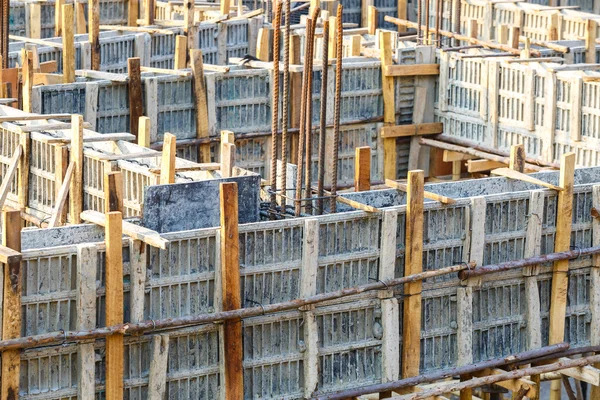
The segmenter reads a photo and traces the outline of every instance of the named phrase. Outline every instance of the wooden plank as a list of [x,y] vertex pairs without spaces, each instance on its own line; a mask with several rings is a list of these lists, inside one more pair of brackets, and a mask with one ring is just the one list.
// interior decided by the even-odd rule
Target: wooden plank
[[21,49],[22,69],[22,105],[23,111],[28,112],[32,112],[32,105],[31,101],[33,82],[33,76],[34,72],[33,67],[33,54],[29,51],[25,49]]
[[375,35],[377,27],[378,12],[376,7],[372,5],[368,7],[368,14],[367,18],[368,18],[367,22],[368,34],[371,35]]
[[585,47],[585,63],[592,64],[596,64],[596,34],[598,26],[597,22],[593,19],[590,18],[585,20],[585,29],[584,33]]
[[22,146],[18,145],[15,150],[11,159],[8,167],[3,177],[0,186],[0,211],[3,207],[9,192],[10,186],[13,181],[13,179],[18,168],[21,163],[21,156],[23,152]]
[[72,120],[70,154],[70,163],[74,163],[73,176],[71,182],[69,201],[69,215],[71,223],[81,223],[80,215],[83,210],[83,131],[83,119],[81,115],[73,115]]
[[388,77],[394,77],[417,76],[434,76],[440,74],[439,64],[416,64],[412,65],[386,65],[383,70],[384,74]]
[[[590,345],[595,346],[600,346],[600,291],[591,289],[589,302],[590,306],[591,321],[590,326]],[[596,288],[600,288],[600,255],[597,254],[592,257],[592,263],[590,273],[591,282],[589,287]],[[592,219],[592,246],[596,246],[600,245],[600,216],[597,216]],[[592,205],[594,210],[600,210],[600,185],[597,184],[592,187]],[[590,396],[591,399],[595,399],[600,398],[600,386],[592,386]],[[600,363],[596,363],[593,367],[600,368]]]
[[220,168],[221,176],[225,178],[231,177],[233,172],[233,168],[235,164],[236,146],[231,143],[221,143],[221,152],[222,150],[221,157]]
[[127,25],[131,27],[137,27],[137,22],[139,15],[139,0],[128,0],[127,3],[128,10],[127,11]]
[[556,186],[547,182],[537,179],[529,175],[522,173],[516,171],[506,167],[492,170],[491,173],[495,175],[503,176],[508,178],[515,179],[534,184],[561,192],[565,190],[563,187]]
[[123,213],[123,179],[121,171],[111,171],[109,172],[105,172],[104,177],[104,213],[116,211]]
[[65,75],[57,74],[37,73],[33,73],[33,86],[44,85],[42,86],[62,84],[66,82],[64,76]]
[[445,162],[451,162],[469,160],[477,158],[476,156],[471,155],[463,153],[453,151],[449,150],[445,150],[443,151],[442,160]]
[[175,175],[176,153],[176,137],[169,133],[165,133],[164,138],[163,145],[163,149],[161,161],[161,167],[160,184],[170,184],[175,183]]
[[[270,61],[270,48],[269,44],[270,30],[269,28],[260,28],[258,34],[257,40],[256,57],[260,60],[266,62]],[[228,0],[223,0],[226,1]]]
[[[69,165],[69,150],[67,146],[61,144],[54,146],[55,166],[55,177],[56,199],[60,198],[60,193],[62,185],[66,176]],[[61,226],[66,222],[67,218],[67,210],[65,206],[60,213],[57,213],[55,224],[54,226]],[[69,140],[70,143],[70,137]]]
[[[582,367],[578,367],[565,369],[560,371],[563,375],[591,384],[593,386],[600,386],[600,369],[592,366],[586,366]],[[558,360],[561,361],[570,361],[570,358],[563,357]]]
[[494,169],[507,167],[507,164],[501,162],[486,160],[467,160],[467,169],[469,173],[475,173],[484,171],[488,171]]
[[[3,272],[2,340],[6,340],[21,337],[21,297],[22,273],[20,260],[13,260],[13,262],[4,265]],[[19,391],[21,353],[19,349],[2,351],[1,362],[2,366],[1,383],[1,399],[17,399]],[[2,213],[2,245],[17,252],[21,252],[21,222],[20,211],[16,210],[9,211],[5,210]]]
[[175,51],[174,68],[176,70],[185,69],[187,65],[187,56],[188,52],[187,49],[188,45],[187,41],[187,37],[183,35],[176,35]]
[[70,183],[72,178],[74,166],[74,162],[71,162],[68,167],[65,175],[63,179],[62,184],[56,198],[56,202],[55,207],[52,213],[48,228],[53,228],[60,225],[59,221],[64,214],[65,207],[67,200],[68,193],[70,188]]
[[[445,196],[430,192],[424,190],[424,197],[433,200],[438,201],[443,204],[455,204],[456,200]],[[392,180],[386,179],[385,181],[385,185],[404,192],[408,192],[408,185]]]
[[138,131],[139,119],[143,114],[142,87],[140,64],[140,57],[128,58],[128,79],[129,77],[128,86],[129,107],[130,117],[130,131],[137,139],[138,135]]
[[138,128],[138,132],[137,143],[138,145],[146,148],[150,148],[151,143],[150,138],[151,133],[150,118],[142,115],[139,119]]
[[370,186],[371,160],[371,148],[367,146],[355,148],[355,160],[354,183],[354,187],[356,192],[362,191],[366,191],[370,190]]
[[[562,155],[559,181],[559,185],[564,189],[558,193],[556,228],[554,243],[554,252],[568,251],[570,247],[572,221],[573,203],[573,194],[575,159],[575,153],[567,153]],[[551,292],[549,330],[549,343],[553,344],[564,341],[564,332],[567,302],[568,280],[569,260],[554,262],[553,269]],[[550,400],[560,400],[561,381],[552,381],[551,385]]]
[[[424,172],[420,170],[408,171],[408,188],[406,204],[405,262],[405,274],[410,275],[422,272],[423,232],[424,213],[423,209],[424,195]],[[421,311],[421,300],[422,280],[405,284],[404,289],[403,337],[402,360],[402,378],[406,378],[419,375],[420,357]]]
[[183,29],[184,35],[186,35],[189,48],[193,48],[195,41],[193,37],[194,30],[193,28],[194,24],[195,4],[195,0],[183,0],[183,24],[184,22]]
[[65,0],[56,0],[55,3],[55,37],[61,37],[62,35],[62,27],[64,24],[62,15],[63,5],[65,5]]
[[76,23],[76,30],[77,34],[85,34],[87,33],[85,13],[85,3],[81,2],[75,2],[74,5],[75,5]]
[[155,0],[143,0],[144,2],[144,20],[143,22],[145,26],[150,26],[155,24]]
[[400,137],[406,137],[410,136],[419,135],[438,134],[443,133],[443,123],[439,122],[434,122],[430,123],[426,123],[405,125],[401,125],[385,126],[381,128],[381,135],[383,138]]
[[29,7],[29,20],[27,25],[26,23],[26,30],[28,30],[27,36],[37,39],[41,38],[41,3],[30,3],[25,5]]
[[99,30],[100,20],[100,0],[88,0],[88,22],[89,40],[91,51],[91,70],[100,71],[101,60],[99,36],[100,28]]
[[[338,195],[336,198],[336,201],[354,208],[360,210],[365,211],[371,213],[377,213],[381,212],[381,210],[375,207],[364,204],[354,200],[351,200],[342,196]],[[327,192],[325,192],[329,195],[331,193]]]
[[[384,125],[388,126],[396,124],[394,82],[394,78],[382,74],[382,87],[384,107]],[[397,172],[396,169],[397,158],[396,149],[396,138],[388,138],[383,140],[384,144],[384,178],[395,180]],[[391,32],[382,31],[380,34],[380,58],[382,67],[390,66],[392,64],[391,43]]]
[[62,37],[63,49],[62,53],[63,69],[63,83],[71,83],[75,81],[76,58],[74,35],[74,6],[71,4],[65,4],[62,8],[62,15],[63,33]]
[[[526,388],[526,395],[529,399],[537,395],[537,388],[536,383],[528,379],[522,378],[518,378],[520,379],[515,379],[497,382],[496,385],[504,388],[509,390],[514,393],[518,392],[522,388]],[[498,368],[492,369],[487,369],[473,375],[479,377],[493,375],[504,374],[508,372]]]
[[[106,302],[106,311],[105,318],[107,326],[116,325],[124,322],[123,281],[122,234],[122,214],[118,212],[108,212],[106,216],[105,236],[106,246],[106,268],[105,272]],[[119,400],[123,398],[124,351],[123,336],[122,332],[106,337],[106,398]]]
[[302,266],[300,285],[300,294],[303,299],[317,294],[318,255],[319,249],[319,221],[315,218],[310,218],[305,220],[302,248]]
[[152,336],[152,352],[150,365],[148,391],[148,400],[161,400],[165,398],[167,380],[169,345],[169,334],[161,334]]
[[136,239],[130,239],[130,279],[131,283],[130,296],[130,318],[131,322],[142,322],[144,319],[144,303],[146,284],[146,279],[148,255],[147,247],[146,243]]
[[24,211],[28,204],[29,198],[29,182],[30,168],[31,146],[30,133],[20,133],[20,145],[22,149],[22,157],[20,157],[18,172],[18,196],[19,206],[22,211]]
[[125,74],[121,74],[105,72],[100,71],[88,70],[76,70],[74,75],[78,76],[95,79],[102,80],[109,80],[115,82],[123,82],[123,83],[128,81],[128,76]]
[[[220,247],[221,263],[220,267],[222,298],[222,310],[227,311],[241,308],[240,272],[239,253],[238,212],[238,192],[237,183],[220,183]],[[244,397],[243,376],[243,369],[242,328],[240,320],[229,320],[224,323],[223,335],[224,353],[224,384],[225,398],[240,399]]]
[[510,158],[509,169],[513,170],[520,173],[525,173],[525,161],[526,157],[523,143],[518,145],[511,146],[510,154]]
[[351,56],[353,57],[357,57],[361,55],[362,43],[362,36],[358,35],[354,35],[352,36],[351,49]]
[[219,1],[220,5],[220,14],[223,15],[228,15],[230,12],[230,0],[221,0]]
[[[202,50],[196,49],[192,49],[190,52],[190,62],[193,75],[193,84],[194,102],[196,110],[196,138],[207,138],[210,131],[208,121],[208,111],[206,87],[204,76],[204,71],[202,57]],[[211,162],[210,155],[210,144],[207,143],[199,145],[199,153],[198,162],[203,163],[207,163]]]
[[0,263],[5,264],[10,264],[14,263],[19,262],[22,260],[22,256],[20,252],[17,251],[7,247],[0,245]]
[[[165,250],[169,244],[169,240],[162,238],[158,232],[143,227],[123,220],[122,227],[123,234],[152,246]],[[105,215],[96,211],[86,210],[81,215],[82,220],[101,226],[106,226],[106,220]]]
[[570,130],[569,135],[571,141],[576,142],[581,140],[582,118],[582,114],[583,80],[579,77],[576,76],[569,80],[570,86],[570,102],[571,109],[569,117],[569,126]]

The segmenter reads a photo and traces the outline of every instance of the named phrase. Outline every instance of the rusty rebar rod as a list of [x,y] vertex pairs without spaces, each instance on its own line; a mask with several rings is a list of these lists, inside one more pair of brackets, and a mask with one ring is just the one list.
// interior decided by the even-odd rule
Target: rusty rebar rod
[[427,45],[429,45],[430,44],[429,39],[430,39],[429,35],[430,17],[430,0],[423,0],[425,3],[425,30],[424,35],[425,41],[423,42]]
[[[312,113],[313,109],[312,105],[313,93],[313,84],[315,35],[317,23],[317,18],[318,14],[316,14],[314,19],[308,48],[309,52],[308,57],[307,89],[306,106],[306,111],[305,120],[300,122],[306,124],[305,133],[305,181],[304,198],[310,198],[312,193],[311,191],[312,167],[312,150],[313,144]],[[305,214],[312,214],[312,202],[305,202]],[[323,40],[327,40],[324,36]]]
[[[342,71],[343,67],[342,56],[343,34],[342,17],[343,7],[340,3],[338,7],[337,11],[336,42],[335,84],[334,115],[332,161],[331,184],[331,195],[336,196],[337,191],[338,169],[339,147],[340,124],[341,112]],[[330,204],[330,209],[332,213],[336,213],[336,200],[333,198]]]
[[441,20],[443,17],[443,0],[437,0],[436,15],[436,46],[437,48],[441,48],[441,36],[440,32],[441,28]]
[[[283,87],[283,103],[281,127],[282,136],[281,141],[281,188],[285,191],[287,187],[287,153],[289,113],[289,72],[290,50],[290,18],[291,14],[290,9],[290,4],[291,0],[285,0],[285,25],[284,34]],[[281,204],[286,204],[283,200]]]
[[[278,139],[279,111],[279,80],[280,36],[281,14],[281,2],[276,0],[274,21],[273,44],[273,66],[272,109],[271,140],[271,151],[270,180],[272,192],[270,197],[272,210],[276,210],[277,206],[277,199],[276,195],[277,187],[277,161]],[[275,220],[275,214],[271,217]]]
[[322,216],[323,210],[323,199],[325,171],[325,142],[327,131],[327,92],[328,70],[328,54],[329,48],[327,39],[329,36],[329,20],[324,20],[323,25],[322,58],[321,86],[319,139],[318,163],[317,196],[320,198],[317,201],[317,214]]

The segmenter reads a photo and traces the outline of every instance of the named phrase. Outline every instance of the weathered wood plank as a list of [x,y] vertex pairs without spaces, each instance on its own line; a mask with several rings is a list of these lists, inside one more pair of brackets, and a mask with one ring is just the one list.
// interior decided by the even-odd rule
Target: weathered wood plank
[[83,163],[84,159],[83,152],[83,119],[81,115],[73,115],[72,120],[70,154],[70,163],[74,163],[73,175],[69,192],[69,215],[71,223],[81,223],[80,215],[83,210]]
[[371,182],[370,178],[371,172],[371,148],[367,146],[355,148],[355,160],[354,183],[354,187],[356,192],[370,190]]
[[162,156],[161,161],[161,165],[160,184],[171,184],[175,182],[176,149],[176,136],[169,133],[165,133],[164,138]]
[[381,136],[385,138],[400,137],[404,137],[418,135],[440,134],[443,133],[443,123],[439,122],[430,122],[432,123],[427,123],[404,125],[384,126],[381,130]]
[[130,131],[137,139],[138,135],[139,119],[143,114],[142,89],[142,85],[140,63],[140,57],[128,58],[128,93],[129,101],[130,123]]

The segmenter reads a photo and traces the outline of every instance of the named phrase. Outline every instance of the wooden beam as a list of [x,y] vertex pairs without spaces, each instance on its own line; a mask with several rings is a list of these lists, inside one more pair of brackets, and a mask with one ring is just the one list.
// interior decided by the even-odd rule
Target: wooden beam
[[509,166],[506,164],[501,162],[486,160],[467,160],[467,168],[469,173],[474,173],[492,170],[492,169],[503,168]]
[[8,167],[3,177],[0,186],[0,210],[2,210],[10,189],[14,177],[19,166],[21,162],[22,146],[18,145],[15,150],[11,159]]
[[371,148],[367,146],[355,148],[355,157],[354,180],[354,187],[356,192],[362,191],[366,191],[370,190],[371,182]]
[[140,57],[128,58],[128,93],[129,101],[130,123],[130,131],[137,139],[138,135],[139,118],[143,115],[142,86],[140,64]]
[[[158,232],[143,227],[123,220],[122,227],[123,234],[128,236],[133,239],[141,241],[151,246],[165,250],[166,250],[169,240],[162,238]],[[106,220],[105,215],[96,211],[86,210],[80,214],[83,221],[106,227]]]
[[32,105],[31,101],[33,82],[33,76],[34,72],[33,65],[33,54],[29,51],[24,48],[21,49],[22,69],[22,107],[23,111],[28,112],[32,112]]
[[453,151],[449,150],[445,150],[443,151],[442,160],[445,162],[449,162],[462,161],[469,160],[477,158],[475,156],[463,153]]
[[598,25],[596,21],[592,19],[586,19],[585,24],[584,38],[585,40],[585,63],[592,64],[596,64],[596,34]]
[[405,125],[401,125],[385,126],[381,128],[381,135],[383,138],[402,137],[406,137],[410,136],[421,135],[438,134],[443,133],[443,123],[439,122],[434,122],[430,123],[426,123]]
[[100,28],[99,30],[100,20],[100,0],[88,0],[88,22],[89,40],[91,48],[91,69],[96,71],[100,70],[101,61],[99,36]]
[[[21,290],[22,282],[21,259],[13,259],[11,263],[5,264],[3,268],[3,289],[2,322],[2,340],[13,339],[21,336]],[[21,354],[19,349],[2,351],[1,362],[2,366],[1,381],[1,399],[17,399],[19,391]],[[21,252],[21,222],[20,211],[4,211],[2,213],[2,245],[17,252]]]
[[165,334],[159,334],[152,336],[152,350],[149,375],[148,394],[148,400],[163,400],[165,397],[167,380],[169,345],[169,333]]
[[[55,182],[57,205],[54,206],[58,208],[58,204],[61,198],[61,189],[66,178],[70,163],[69,160],[69,148],[65,145],[59,144],[54,146],[55,166]],[[64,205],[62,210],[58,210],[53,226],[62,226],[67,220],[67,207]],[[70,180],[72,177],[72,170],[69,179],[69,189],[70,187]],[[65,196],[65,204],[68,199]]]
[[117,211],[123,213],[123,179],[121,171],[111,171],[109,172],[105,172],[104,177],[104,213]]
[[10,264],[18,262],[22,261],[22,257],[21,253],[8,247],[3,246],[5,245],[0,245],[0,263],[5,264]]
[[127,3],[128,10],[127,11],[127,25],[131,27],[137,27],[137,22],[139,15],[139,0],[128,0]]
[[143,116],[139,117],[138,130],[137,144],[143,147],[150,148],[151,142],[150,137],[150,133],[151,123],[150,118]]
[[165,133],[164,137],[163,148],[161,163],[161,167],[160,184],[170,184],[175,183],[175,176],[176,154],[176,137],[169,133]]
[[[554,252],[568,251],[570,247],[573,205],[573,195],[575,160],[575,153],[567,153],[562,155],[559,181],[559,185],[564,189],[558,193],[556,225],[556,231],[554,241]],[[549,325],[549,343],[552,344],[564,341],[564,332],[567,302],[569,261],[563,260],[554,263],[553,267],[551,293]],[[552,381],[551,385],[550,400],[560,400],[561,381]]]
[[[395,103],[394,78],[386,75],[382,73],[382,85],[384,108],[384,126],[396,125]],[[396,138],[388,138],[384,139],[384,178],[395,180],[397,172],[396,169],[397,158],[396,151]],[[380,31],[380,58],[382,67],[386,67],[392,65],[391,42],[391,32]]]
[[[203,62],[202,55],[202,50],[196,49],[190,50],[190,62],[193,75],[193,85],[194,101],[196,112],[196,139],[209,138],[208,109],[206,87],[205,83]],[[210,155],[210,143],[199,144],[198,163],[207,163],[211,162]]]
[[86,34],[87,32],[85,13],[85,3],[81,2],[75,2],[74,5],[75,5],[76,23],[76,33],[79,34]]
[[[581,367],[576,367],[563,370],[560,371],[562,374],[571,377],[580,381],[586,382],[593,386],[600,386],[600,369],[593,366],[585,366]],[[559,359],[559,361],[570,361],[569,358],[564,357]]]
[[[364,204],[357,201],[346,198],[342,196],[338,195],[335,200],[340,203],[344,204],[359,210],[371,213],[379,213],[382,211],[381,210],[375,207]],[[327,192],[326,192],[328,196],[331,193]]]
[[233,175],[233,168],[235,164],[236,146],[231,143],[221,143],[221,159],[220,166],[221,176],[225,178],[232,177]]
[[541,180],[535,178],[531,176],[506,167],[502,168],[495,169],[491,171],[492,174],[502,176],[508,178],[520,180],[525,182],[534,184],[561,192],[565,190],[563,187],[557,186]]
[[[408,171],[408,187],[406,205],[405,260],[405,274],[410,275],[422,272],[423,233],[424,211],[423,205],[424,201],[424,172],[420,170]],[[421,309],[421,299],[422,281],[416,281],[405,284],[404,289],[403,335],[402,358],[402,379],[419,375],[420,359]]]
[[360,35],[354,35],[352,36],[351,49],[351,56],[354,57],[358,57],[361,55],[362,43],[362,36]]
[[70,114],[35,114],[31,115],[26,115],[4,116],[0,116],[0,123],[6,122],[25,121],[43,120],[56,119],[70,119],[72,115]]
[[[270,61],[270,45],[269,47],[270,29],[268,28],[260,28],[258,33],[257,40],[256,53],[256,57],[260,60],[266,62]],[[224,0],[222,1],[228,1]]]
[[20,133],[20,145],[22,149],[22,155],[19,160],[17,190],[18,192],[18,199],[20,210],[24,212],[28,205],[29,197],[29,181],[30,169],[31,147],[30,133]]
[[35,73],[34,73],[33,76],[33,86],[36,86],[43,85],[41,86],[54,85],[66,83],[65,80],[64,75],[60,74]]
[[66,203],[74,168],[74,163],[70,162],[65,175],[62,181],[62,184],[58,193],[56,197],[56,202],[55,207],[52,213],[48,228],[53,228],[60,225],[60,221],[62,218]]
[[[518,392],[521,388],[525,388],[527,397],[530,398],[534,397],[538,391],[537,385],[532,381],[528,379],[524,378],[520,378],[497,382],[496,385],[509,390],[514,393]],[[487,369],[472,375],[479,377],[485,376],[502,374],[506,374],[507,371],[497,368],[492,369]]]
[[439,64],[415,64],[413,65],[386,65],[383,70],[385,76],[390,77],[420,76],[432,76],[439,75],[440,72],[439,68]]
[[[220,268],[221,278],[222,302],[221,306],[223,311],[235,310],[241,308],[240,269],[239,256],[238,211],[238,193],[237,182],[220,183],[220,244],[221,264]],[[242,329],[241,320],[228,320],[223,323],[224,365],[224,381],[225,398],[240,399],[244,398],[243,371]]]
[[70,153],[70,163],[74,163],[73,174],[70,190],[69,201],[69,212],[70,222],[74,224],[81,223],[80,215],[83,210],[83,163],[84,159],[83,152],[83,119],[81,115],[72,115],[72,121]]
[[185,69],[187,66],[187,56],[188,52],[187,49],[188,45],[187,41],[187,37],[183,35],[176,35],[175,51],[174,68],[176,70]]
[[63,47],[62,51],[63,71],[62,75],[63,77],[63,83],[71,83],[75,81],[76,58],[74,32],[74,6],[71,4],[66,4],[62,6],[62,21],[63,27],[62,39]]
[[518,145],[511,146],[510,155],[510,159],[509,168],[513,170],[521,173],[525,173],[525,162],[526,156],[524,147],[523,143]]
[[367,22],[368,34],[371,35],[375,35],[377,27],[378,12],[376,7],[372,5],[368,7],[368,18]]
[[62,33],[62,26],[64,25],[62,15],[63,5],[65,4],[65,0],[56,0],[55,3],[55,31],[54,36],[57,37],[61,37]]
[[[124,322],[123,275],[123,262],[122,255],[123,251],[122,240],[122,214],[118,212],[110,212],[105,214],[106,220],[105,232],[106,250],[106,260],[105,279],[106,295],[105,318],[107,326],[117,325]],[[122,333],[116,333],[106,338],[106,398],[119,400],[123,398],[124,360],[123,356],[124,346]]]
[[144,2],[144,9],[145,13],[144,18],[144,25],[146,26],[150,26],[155,24],[155,0],[143,0]]
[[221,0],[219,1],[220,5],[220,14],[223,15],[228,15],[230,12],[230,0]]
[[[433,193],[432,192],[424,191],[424,197],[431,200],[438,201],[443,204],[453,204],[457,201],[448,197]],[[387,179],[385,181],[386,186],[405,192],[408,192],[408,185],[391,180]]]

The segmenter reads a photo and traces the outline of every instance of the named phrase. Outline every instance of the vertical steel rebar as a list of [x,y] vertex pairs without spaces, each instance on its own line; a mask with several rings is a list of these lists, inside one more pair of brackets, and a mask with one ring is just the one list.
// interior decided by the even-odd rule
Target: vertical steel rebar
[[332,160],[333,164],[332,168],[331,187],[331,212],[336,212],[336,201],[338,170],[339,134],[341,110],[340,108],[342,84],[342,56],[343,34],[342,15],[343,7],[340,3],[337,10],[336,44],[335,85],[334,118],[334,124],[333,151]]
[[[460,34],[461,32],[461,9],[462,5],[461,4],[461,0],[457,0],[456,21],[456,33]],[[460,46],[460,41],[456,39],[455,40],[455,46]]]
[[325,145],[327,118],[327,91],[328,69],[328,51],[329,21],[324,19],[323,24],[322,62],[321,83],[320,117],[318,160],[317,203],[317,214],[321,215],[323,211],[324,179],[325,173]]
[[422,0],[417,0],[417,44],[421,44],[421,35],[422,15],[422,3],[421,5]]
[[425,3],[425,31],[424,36],[425,40],[424,43],[428,45],[429,44],[430,44],[429,40],[430,40],[429,34],[430,18],[430,0],[423,0]]
[[284,34],[283,87],[283,104],[282,113],[281,158],[282,162],[281,179],[281,193],[284,197],[281,197],[282,208],[285,210],[287,191],[287,157],[288,129],[289,107],[289,70],[290,48],[290,15],[291,17],[290,4],[291,0],[285,0],[285,29]]
[[[304,124],[306,124],[305,133],[306,142],[305,147],[305,183],[304,198],[306,199],[311,198],[312,194],[311,186],[312,174],[312,149],[313,143],[312,114],[313,70],[314,58],[315,34],[317,17],[315,16],[311,34],[312,38],[309,44],[309,67],[307,85],[306,112]],[[308,200],[305,204],[305,213],[312,214],[312,202]],[[322,40],[326,40],[324,35]]]
[[441,21],[443,17],[443,0],[437,0],[436,15],[436,47],[439,48],[441,47]]
[[271,197],[270,195],[272,213],[271,218],[276,220],[277,204],[276,192],[277,190],[277,161],[278,137],[279,117],[279,54],[280,46],[281,4],[280,0],[276,0],[275,8],[273,40],[273,71],[272,104],[271,149],[270,181],[271,185]]

